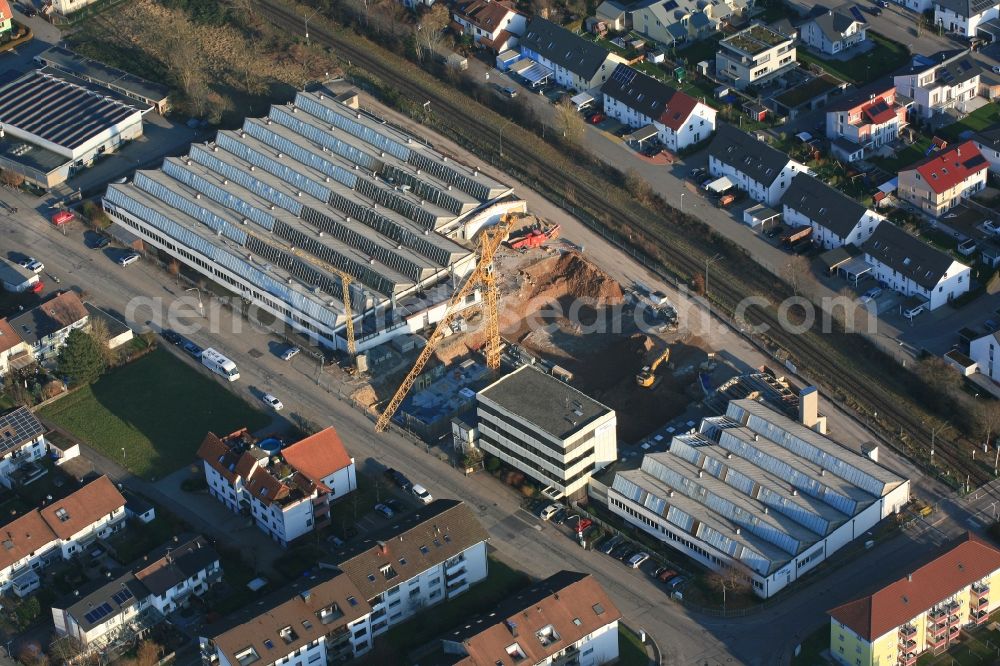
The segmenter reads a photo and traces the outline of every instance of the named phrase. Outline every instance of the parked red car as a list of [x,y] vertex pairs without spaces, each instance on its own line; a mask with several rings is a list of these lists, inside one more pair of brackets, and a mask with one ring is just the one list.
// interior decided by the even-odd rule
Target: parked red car
[[51,219],[54,224],[58,226],[65,224],[71,221],[75,218],[75,214],[71,211],[67,210],[63,210],[54,214]]
[[588,122],[592,124],[597,124],[604,121],[606,119],[606,115],[602,112],[597,112],[588,117]]

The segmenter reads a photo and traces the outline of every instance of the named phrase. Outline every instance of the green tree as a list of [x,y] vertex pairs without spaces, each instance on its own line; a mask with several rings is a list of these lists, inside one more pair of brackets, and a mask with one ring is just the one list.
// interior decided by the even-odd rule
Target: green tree
[[72,383],[80,385],[92,383],[97,380],[106,368],[106,361],[99,342],[90,335],[78,329],[74,329],[68,336],[64,347],[61,351],[58,358],[58,366],[60,373],[69,378]]

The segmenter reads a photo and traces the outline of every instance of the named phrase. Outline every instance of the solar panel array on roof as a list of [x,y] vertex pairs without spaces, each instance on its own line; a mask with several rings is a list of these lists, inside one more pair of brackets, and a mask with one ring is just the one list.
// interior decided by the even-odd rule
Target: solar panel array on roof
[[16,128],[52,143],[71,150],[79,147],[95,135],[118,124],[134,114],[139,113],[137,109],[91,90],[51,75],[36,71],[25,75],[0,90],[0,122],[9,127]]
[[110,614],[113,610],[110,604],[104,603],[95,609],[85,614],[86,621],[92,624],[96,624],[100,620]]
[[25,407],[20,407],[0,416],[0,454],[4,454],[10,450],[41,436],[44,431],[43,427],[36,417]]
[[120,606],[124,604],[127,601],[134,598],[132,591],[126,586],[120,591],[115,593],[112,597],[113,601]]

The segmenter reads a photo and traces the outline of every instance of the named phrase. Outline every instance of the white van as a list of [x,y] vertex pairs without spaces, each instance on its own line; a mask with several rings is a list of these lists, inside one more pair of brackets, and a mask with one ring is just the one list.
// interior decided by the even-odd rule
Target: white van
[[133,252],[121,257],[117,261],[121,267],[126,267],[133,263],[137,262],[140,258],[139,254]]
[[212,348],[207,348],[201,354],[200,359],[203,365],[231,382],[240,378],[240,374],[234,362],[217,351]]

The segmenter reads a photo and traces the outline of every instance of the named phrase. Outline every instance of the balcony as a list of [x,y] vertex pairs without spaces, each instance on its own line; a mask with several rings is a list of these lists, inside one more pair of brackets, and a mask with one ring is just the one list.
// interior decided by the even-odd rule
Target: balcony
[[897,661],[897,666],[912,666],[916,663],[917,657],[917,653],[913,652],[900,652]]
[[916,649],[917,644],[915,638],[904,637],[900,636],[898,643],[898,648],[900,652],[908,652]]
[[977,625],[981,625],[989,619],[989,615],[988,611],[984,608],[977,610],[973,611],[970,615],[970,619]]
[[942,634],[938,635],[927,635],[927,646],[930,648],[938,648],[942,647],[947,644],[948,640],[947,634]]

